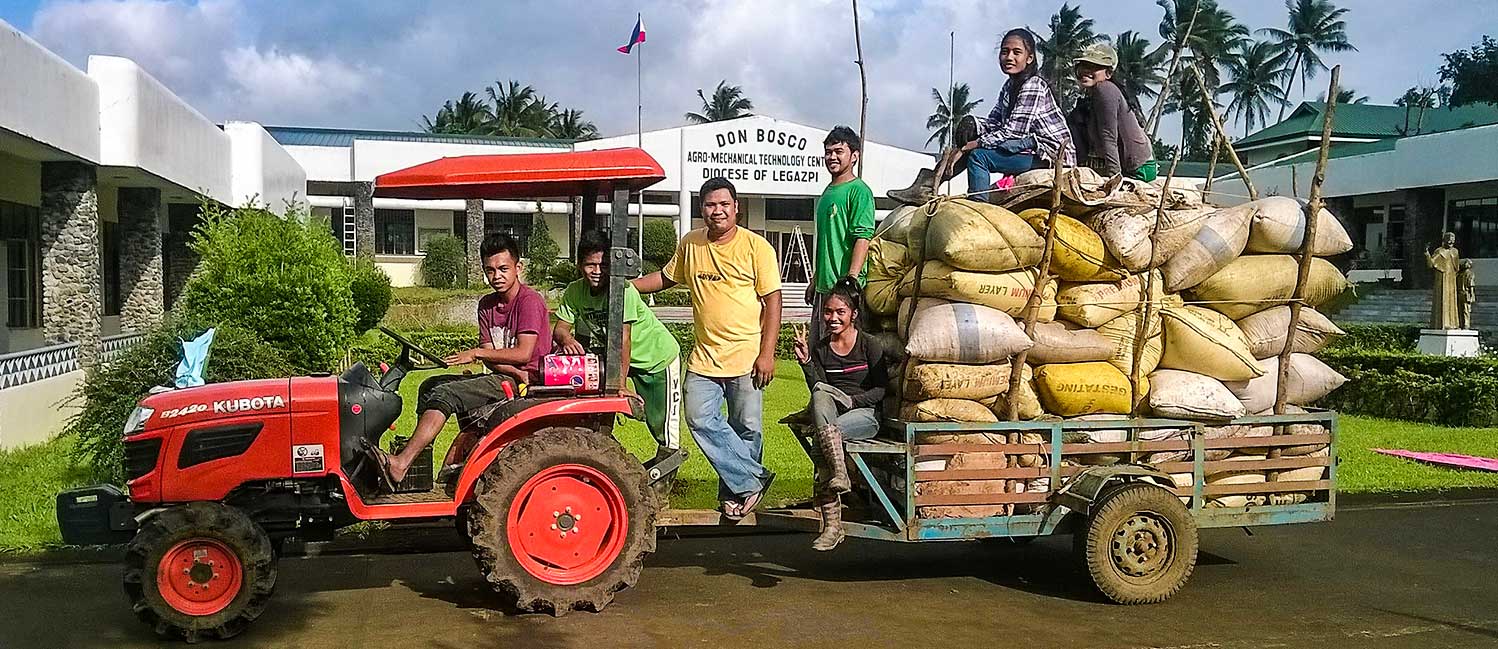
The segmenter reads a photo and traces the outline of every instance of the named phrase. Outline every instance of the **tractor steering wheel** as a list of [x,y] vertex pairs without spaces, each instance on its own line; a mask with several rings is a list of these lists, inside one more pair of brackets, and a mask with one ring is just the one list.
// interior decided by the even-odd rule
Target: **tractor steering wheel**
[[402,357],[411,352],[415,352],[415,354],[431,362],[434,367],[412,367],[411,370],[420,370],[438,368],[446,369],[450,366],[441,358],[419,347],[402,336],[384,326],[379,326],[379,331],[391,338],[403,347]]

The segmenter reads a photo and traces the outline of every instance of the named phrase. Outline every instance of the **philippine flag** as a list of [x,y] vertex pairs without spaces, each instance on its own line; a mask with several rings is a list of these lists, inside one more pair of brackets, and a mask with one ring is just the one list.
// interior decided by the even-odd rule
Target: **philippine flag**
[[633,32],[628,43],[616,49],[621,53],[630,54],[632,49],[635,44],[646,42],[646,37],[642,18],[638,18],[633,30]]

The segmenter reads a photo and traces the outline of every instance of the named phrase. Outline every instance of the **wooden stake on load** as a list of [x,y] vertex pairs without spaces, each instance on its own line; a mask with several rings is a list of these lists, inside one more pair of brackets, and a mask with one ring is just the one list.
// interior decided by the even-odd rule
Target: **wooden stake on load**
[[[1062,160],[1068,141],[1063,140],[1057,150],[1053,173],[1050,211],[1047,218],[1045,236],[1040,263],[1034,288],[1026,303],[1024,314],[1024,332],[1033,341],[1038,312],[1049,277],[1049,271],[1055,239],[1056,226],[1061,204],[1061,187],[1064,170]],[[1005,420],[1014,421],[1018,419],[1018,401],[1023,371],[1029,351],[1025,349],[1014,356],[1011,363],[1011,371],[1006,399]]]
[[[866,70],[861,45],[861,34],[859,21],[857,0],[852,0],[853,21],[855,30],[856,64],[859,70],[860,84],[860,94],[861,98],[860,107],[859,137],[866,141],[868,137],[866,130],[867,107],[868,103]],[[857,175],[861,178],[865,154],[861,155],[857,168]]]
[[1188,48],[1201,3],[1197,2],[1193,6],[1192,16],[1188,22],[1186,31],[1180,42],[1180,46],[1175,48],[1166,74],[1162,81],[1158,98],[1145,129],[1152,140],[1156,135],[1164,107],[1169,97],[1171,80],[1177,69],[1182,51]]
[[1165,203],[1180,160],[1181,151],[1178,147],[1165,181],[1161,189],[1153,226],[1148,240],[1150,247],[1150,260],[1141,283],[1141,296],[1139,306],[1140,318],[1136,327],[1135,338],[1131,358],[1130,386],[1131,394],[1131,412],[1137,416],[1142,414],[1145,394],[1139,388],[1142,376],[1141,370],[1143,351],[1149,337],[1148,323],[1153,315],[1153,281],[1157,260],[1157,238],[1161,223],[1165,217]]
[[[1290,305],[1290,315],[1286,341],[1279,355],[1279,364],[1273,413],[1277,415],[1284,414],[1288,392],[1288,381],[1293,344],[1299,324],[1313,257],[1314,243],[1323,202],[1322,191],[1329,152],[1339,79],[1340,69],[1340,65],[1332,67],[1316,168],[1311,182],[1309,200],[1305,208],[1306,225],[1299,253],[1299,264],[1295,288]],[[1278,448],[1270,454],[1278,457]]]
[[1247,190],[1250,200],[1258,200],[1258,193],[1236,151],[1228,137],[1224,126],[1217,113],[1213,100],[1213,95],[1207,89],[1205,79],[1198,67],[1193,62],[1189,64],[1203,97],[1203,102],[1211,119],[1218,138],[1225,147]]

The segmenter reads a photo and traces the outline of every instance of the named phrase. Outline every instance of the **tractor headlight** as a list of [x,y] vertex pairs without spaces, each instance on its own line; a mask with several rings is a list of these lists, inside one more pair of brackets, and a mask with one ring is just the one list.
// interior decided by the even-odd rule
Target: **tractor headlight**
[[147,421],[154,413],[153,409],[141,406],[137,406],[132,412],[125,424],[123,434],[127,436],[140,432],[144,429]]

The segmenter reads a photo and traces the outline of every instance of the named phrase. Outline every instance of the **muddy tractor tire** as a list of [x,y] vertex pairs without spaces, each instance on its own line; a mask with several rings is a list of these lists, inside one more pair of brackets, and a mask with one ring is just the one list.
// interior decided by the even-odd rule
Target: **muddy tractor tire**
[[475,559],[487,582],[518,610],[561,616],[573,610],[600,611],[612,601],[615,594],[637,582],[645,557],[655,550],[657,501],[641,463],[609,435],[581,428],[553,427],[515,441],[505,448],[479,478],[468,512],[468,532]]
[[1181,589],[1189,578],[1196,564],[1198,548],[1198,533],[1194,518],[1175,495],[1159,486],[1143,483],[1132,483],[1113,490],[1094,508],[1083,529],[1076,532],[1074,547],[1092,582],[1105,597],[1118,604],[1146,604],[1163,602]]
[[203,638],[227,639],[239,634],[263,612],[273,592],[278,573],[273,544],[262,529],[239,510],[219,503],[202,502],[173,507],[148,519],[125,549],[124,587],[137,617],[152,627],[159,636],[194,642]]

